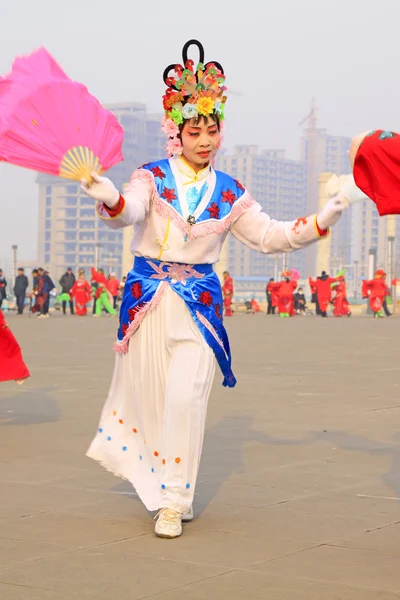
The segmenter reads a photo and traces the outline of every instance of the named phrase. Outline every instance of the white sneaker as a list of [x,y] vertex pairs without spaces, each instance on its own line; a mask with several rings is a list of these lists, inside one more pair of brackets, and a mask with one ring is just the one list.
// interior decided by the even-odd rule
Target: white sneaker
[[173,510],[168,508],[162,508],[158,514],[155,518],[159,517],[158,518],[155,527],[155,533],[158,537],[171,539],[178,537],[182,535],[182,513]]
[[190,509],[184,513],[183,512],[182,518],[182,522],[189,522],[193,520],[194,518],[194,516],[193,507],[190,507]]

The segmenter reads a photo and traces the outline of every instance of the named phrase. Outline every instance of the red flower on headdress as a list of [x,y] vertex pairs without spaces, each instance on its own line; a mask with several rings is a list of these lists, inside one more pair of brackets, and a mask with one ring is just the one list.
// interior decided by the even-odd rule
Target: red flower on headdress
[[214,309],[215,309],[215,313],[218,319],[221,319],[221,305],[218,303],[216,303]]
[[204,291],[200,293],[199,297],[199,301],[203,304],[207,306],[211,306],[213,301],[212,297],[210,292],[206,291]]
[[233,194],[232,190],[228,189],[227,191],[223,192],[222,193],[222,202],[227,202],[232,206],[236,199],[237,198],[235,194]]
[[138,299],[141,297],[142,297],[143,293],[142,286],[140,282],[136,282],[134,283],[133,283],[130,289],[131,293],[133,298]]
[[172,89],[168,88],[165,95],[163,97],[163,106],[166,111],[170,111],[174,104],[183,101],[184,97],[181,93],[172,90]]
[[171,188],[164,187],[161,197],[165,199],[170,203],[177,198],[175,194],[175,192],[173,188],[169,189]]
[[243,191],[245,191],[245,187],[237,180],[235,178],[235,182],[238,188],[239,189]]
[[214,218],[218,219],[219,217],[219,208],[215,202],[213,202],[207,210],[210,214],[210,218]]
[[150,169],[153,174],[155,178],[159,178],[162,180],[166,176],[159,166],[158,166]]

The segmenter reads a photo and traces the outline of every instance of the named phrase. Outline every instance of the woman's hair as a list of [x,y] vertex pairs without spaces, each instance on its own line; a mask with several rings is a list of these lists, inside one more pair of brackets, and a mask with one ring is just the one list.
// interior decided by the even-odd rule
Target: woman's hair
[[84,275],[85,273],[84,269],[79,269],[78,274],[78,276]]
[[[218,115],[211,113],[213,114],[211,114],[207,116],[203,115],[199,115],[190,120],[191,121],[194,121],[195,125],[197,125],[203,121],[207,124],[207,119],[210,119],[216,123],[219,132],[220,130],[221,125],[220,123],[220,119]],[[190,121],[188,120],[184,120],[179,126],[180,133],[178,137],[180,138],[180,135],[185,125]]]

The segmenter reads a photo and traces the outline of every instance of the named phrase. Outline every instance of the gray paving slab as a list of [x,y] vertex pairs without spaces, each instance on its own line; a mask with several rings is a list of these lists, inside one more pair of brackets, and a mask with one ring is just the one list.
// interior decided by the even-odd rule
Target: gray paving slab
[[198,600],[206,596],[221,599],[328,600],[393,600],[400,597],[399,561],[400,495],[400,379],[398,367],[399,318],[377,321],[363,317],[345,320],[306,318],[287,320],[261,315],[238,315],[228,321],[238,386],[233,390],[222,389],[218,373],[211,396],[203,458],[195,500],[196,521],[186,527],[183,537],[173,541],[159,540],[153,536],[153,522],[128,483],[117,479],[84,456],[95,430],[114,366],[112,346],[117,320],[53,316],[48,320],[11,316],[8,320],[21,345],[33,377],[21,388],[9,382],[0,386],[0,600],[41,600],[110,599]]

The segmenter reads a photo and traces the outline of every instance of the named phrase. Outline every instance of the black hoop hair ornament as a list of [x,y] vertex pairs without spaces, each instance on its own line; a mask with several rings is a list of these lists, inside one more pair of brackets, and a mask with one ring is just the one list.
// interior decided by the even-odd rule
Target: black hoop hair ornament
[[[192,39],[187,41],[183,47],[182,52],[183,65],[185,65],[188,59],[188,51],[191,45],[197,46],[199,53],[199,62],[204,64],[204,59],[205,55],[203,46],[198,40]],[[175,70],[177,64],[171,64],[164,70],[163,77],[163,81],[168,87],[172,87],[168,80],[170,71]],[[209,65],[215,65],[224,75],[224,71],[222,66],[219,62],[215,61],[210,61],[204,65],[206,70]]]

